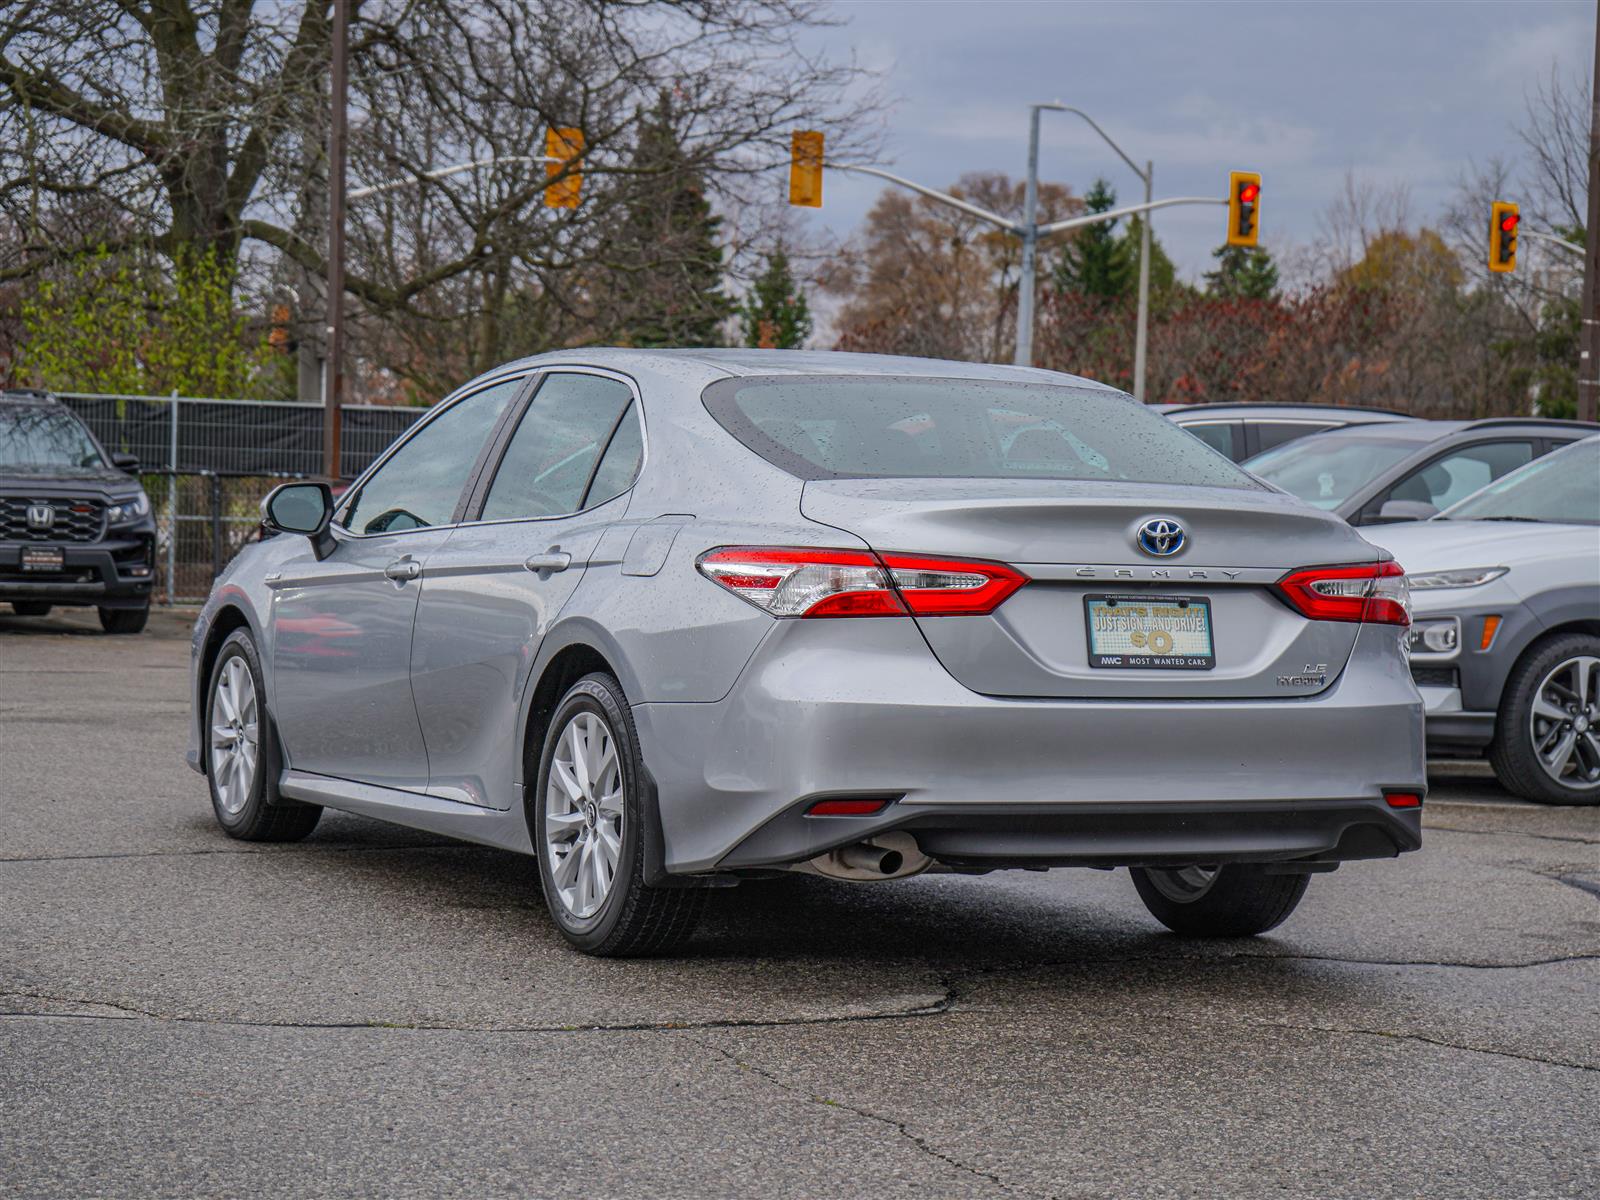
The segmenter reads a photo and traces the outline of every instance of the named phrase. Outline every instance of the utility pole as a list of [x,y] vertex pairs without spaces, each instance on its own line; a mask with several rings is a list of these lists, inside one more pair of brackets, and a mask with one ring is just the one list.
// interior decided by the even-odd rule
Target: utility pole
[[[1145,391],[1148,330],[1151,244],[1151,221],[1147,212],[1141,219],[1141,237],[1133,396],[1142,402],[1146,401]],[[1151,203],[1153,190],[1153,161],[1147,160],[1143,178],[1146,204]]]
[[341,479],[341,410],[344,388],[345,229],[347,132],[348,0],[333,0],[333,25],[331,74],[331,119],[329,145],[329,245],[327,279],[328,352],[324,398],[323,440],[323,473],[331,483]]
[[1588,211],[1585,235],[1586,242],[1582,299],[1581,343],[1576,413],[1578,420],[1595,421],[1600,393],[1600,321],[1597,317],[1597,287],[1600,283],[1600,94],[1595,85],[1600,83],[1600,0],[1597,0],[1594,65],[1591,81],[1591,124],[1589,148]]

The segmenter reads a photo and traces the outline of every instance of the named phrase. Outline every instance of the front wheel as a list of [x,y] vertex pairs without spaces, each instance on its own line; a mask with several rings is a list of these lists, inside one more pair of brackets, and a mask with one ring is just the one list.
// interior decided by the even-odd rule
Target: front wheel
[[145,628],[149,615],[149,606],[135,609],[121,609],[105,607],[99,607],[97,611],[103,631],[109,634],[120,635],[137,634]]
[[651,887],[645,883],[642,835],[645,820],[644,771],[631,714],[618,682],[608,674],[594,673],[575,682],[557,706],[547,731],[528,805],[544,895],[558,930],[577,949],[596,956],[622,957],[671,952],[692,936],[705,900],[702,890]]
[[1248,863],[1217,866],[1192,866],[1176,868],[1131,868],[1135,888],[1151,914],[1173,932],[1193,937],[1245,937],[1263,933],[1282,923],[1294,911],[1309,885],[1310,874],[1269,874],[1260,866]]
[[1503,693],[1489,758],[1498,779],[1508,790],[1530,801],[1560,805],[1600,805],[1600,637],[1584,634],[1563,634],[1533,646],[1513,668]]
[[208,687],[204,729],[207,776],[216,821],[230,837],[248,841],[295,841],[305,838],[318,824],[322,808],[281,797],[277,788],[282,759],[265,705],[263,679],[257,648],[248,630],[240,629],[228,635],[213,665]]

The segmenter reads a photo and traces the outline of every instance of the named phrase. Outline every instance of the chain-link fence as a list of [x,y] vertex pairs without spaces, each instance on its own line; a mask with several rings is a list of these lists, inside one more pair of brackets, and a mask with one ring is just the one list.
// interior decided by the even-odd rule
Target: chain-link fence
[[[260,500],[282,480],[322,474],[322,405],[213,399],[62,393],[58,397],[84,419],[109,452],[130,454],[139,458],[141,479],[154,509],[158,529],[155,597],[167,603],[204,599],[214,576],[258,530]],[[372,406],[344,406],[341,413],[341,476],[352,479],[424,413],[424,409]]]

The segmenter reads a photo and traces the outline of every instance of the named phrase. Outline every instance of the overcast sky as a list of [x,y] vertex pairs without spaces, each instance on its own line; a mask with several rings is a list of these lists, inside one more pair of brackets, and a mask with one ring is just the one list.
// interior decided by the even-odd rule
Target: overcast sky
[[[1587,78],[1593,63],[1595,5],[1592,1],[1500,0],[1482,3],[1164,3],[979,0],[859,0],[834,5],[847,24],[827,35],[830,46],[880,70],[895,103],[888,120],[883,166],[941,188],[967,170],[1002,170],[1020,178],[1026,167],[1027,104],[1058,99],[1089,112],[1137,160],[1154,159],[1157,196],[1224,194],[1230,168],[1261,171],[1263,245],[1311,241],[1319,215],[1349,169],[1374,182],[1406,181],[1416,217],[1426,219],[1441,210],[1469,159],[1514,154],[1527,93],[1555,62],[1571,78]],[[1097,174],[1112,180],[1121,203],[1139,200],[1139,180],[1075,116],[1046,113],[1040,176],[1070,184],[1080,195]],[[1158,213],[1153,226],[1183,274],[1197,279],[1223,235],[1223,209],[1195,206]],[[829,173],[823,210],[801,215],[845,237],[858,227],[880,188],[875,182]]]

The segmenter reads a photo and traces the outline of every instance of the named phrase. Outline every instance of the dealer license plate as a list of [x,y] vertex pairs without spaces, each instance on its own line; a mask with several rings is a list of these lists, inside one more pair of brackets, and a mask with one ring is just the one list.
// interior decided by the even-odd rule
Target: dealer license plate
[[1208,670],[1215,666],[1209,598],[1202,597],[1158,595],[1148,596],[1114,595],[1093,595],[1084,597],[1090,666],[1098,668]]
[[23,572],[59,572],[65,570],[64,550],[59,547],[25,546],[21,549],[20,567]]

